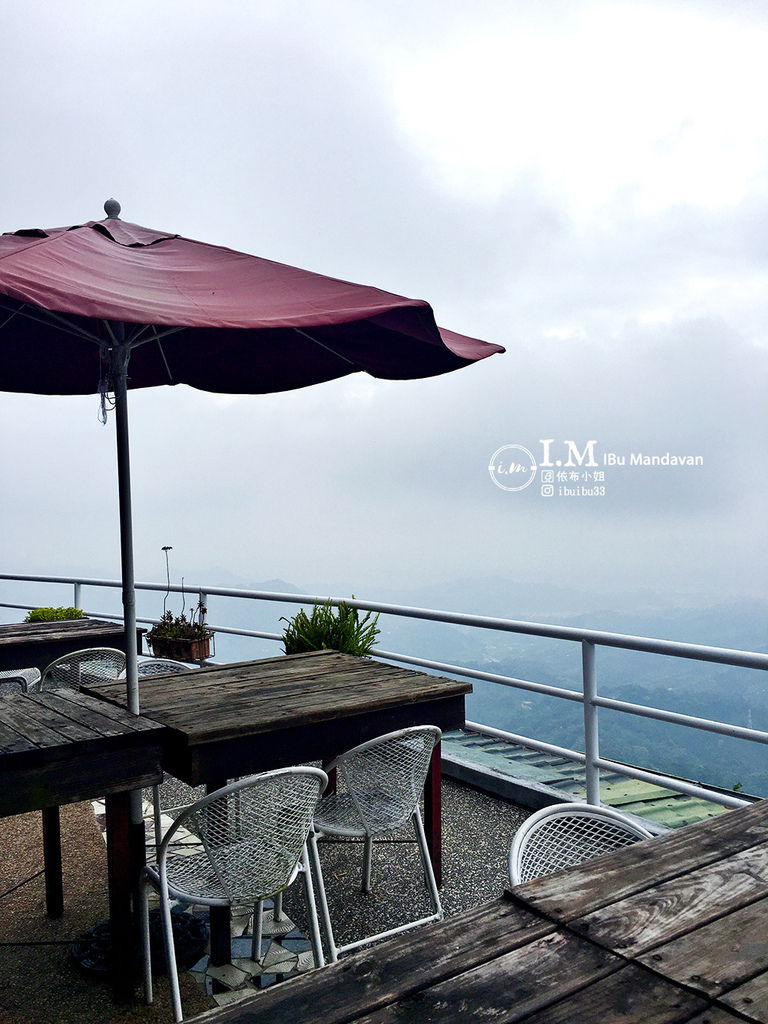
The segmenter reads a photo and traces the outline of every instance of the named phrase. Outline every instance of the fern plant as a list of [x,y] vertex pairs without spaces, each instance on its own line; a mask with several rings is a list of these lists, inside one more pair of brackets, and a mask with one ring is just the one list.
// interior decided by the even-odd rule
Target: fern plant
[[369,654],[380,632],[377,625],[379,614],[372,617],[370,611],[361,619],[358,610],[341,601],[337,610],[328,602],[313,606],[310,616],[301,608],[291,619],[281,618],[287,625],[282,636],[285,654],[294,654],[326,649],[362,656]]

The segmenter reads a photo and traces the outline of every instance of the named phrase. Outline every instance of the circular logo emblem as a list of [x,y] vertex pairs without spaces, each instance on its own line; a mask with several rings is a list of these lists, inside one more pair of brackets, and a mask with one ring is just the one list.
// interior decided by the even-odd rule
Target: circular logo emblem
[[521,445],[512,444],[501,447],[495,452],[490,461],[489,470],[491,478],[498,487],[507,491],[519,491],[529,486],[534,480],[538,468],[533,454]]

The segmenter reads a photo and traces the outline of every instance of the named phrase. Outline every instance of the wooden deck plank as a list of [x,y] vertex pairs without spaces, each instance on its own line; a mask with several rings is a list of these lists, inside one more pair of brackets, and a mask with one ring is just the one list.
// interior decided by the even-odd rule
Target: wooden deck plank
[[[625,964],[620,958],[564,932],[537,940],[446,981],[420,990],[414,996],[391,1003],[372,1013],[356,1014],[352,1019],[358,1024],[419,1024],[438,1021],[442,1024],[513,1024],[550,1005],[554,1000],[566,997],[607,976],[616,974]],[[277,1017],[281,1024],[289,1024],[288,1019]]]
[[753,978],[768,972],[768,936],[765,931],[768,918],[768,896],[697,929],[637,958],[639,962],[665,977],[711,997],[717,997],[744,984]]
[[58,715],[70,716],[79,722],[87,724],[93,730],[104,736],[125,734],[127,730],[134,733],[156,730],[161,725],[143,716],[134,715],[123,708],[91,696],[83,692],[63,688],[58,690],[48,691],[44,694],[36,693],[28,694],[27,699],[34,704],[44,704],[56,711]]
[[749,849],[627,898],[617,901],[602,909],[571,922],[571,927],[595,941],[626,956],[634,957],[706,923],[747,905],[768,894],[768,845]]
[[[327,721],[332,710],[334,719],[352,718],[360,714],[361,690],[364,686],[366,712],[374,713],[392,706],[403,707],[471,692],[471,684],[398,668],[369,659],[329,652],[314,652],[310,655],[291,656],[224,666],[210,666],[195,672],[142,678],[140,699],[143,713],[184,735],[188,747],[241,737],[243,720],[248,719],[250,735],[273,732],[284,727],[297,728]],[[124,688],[113,681],[85,687],[86,691],[124,705]]]
[[768,972],[763,972],[741,985],[719,997],[719,1001],[754,1020],[764,1024],[768,1024]]
[[[655,976],[635,965],[628,965],[616,974],[610,975],[524,1019],[524,1024],[681,1024],[689,1022],[692,1015],[703,1012],[710,1004],[705,999],[681,990],[666,980]],[[736,1021],[733,1017],[727,1016],[727,1021]]]
[[59,730],[50,728],[44,721],[40,721],[38,716],[31,714],[26,695],[19,695],[8,700],[0,712],[0,724],[12,730],[14,734],[22,737],[26,742],[28,750],[34,750],[61,745],[65,738]]

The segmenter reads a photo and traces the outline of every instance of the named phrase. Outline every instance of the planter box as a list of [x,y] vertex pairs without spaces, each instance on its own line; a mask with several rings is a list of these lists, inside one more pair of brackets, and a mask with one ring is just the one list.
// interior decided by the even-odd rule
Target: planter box
[[188,639],[154,638],[150,637],[146,638],[151,647],[154,656],[180,661],[201,661],[209,658],[211,651],[211,636],[205,638],[192,640]]

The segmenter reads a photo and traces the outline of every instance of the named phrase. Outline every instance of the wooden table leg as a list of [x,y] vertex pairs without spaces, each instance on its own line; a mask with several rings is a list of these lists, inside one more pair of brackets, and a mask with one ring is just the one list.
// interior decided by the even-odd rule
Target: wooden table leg
[[45,873],[46,909],[48,916],[54,918],[63,916],[63,889],[59,807],[55,806],[42,809],[44,867]]
[[436,882],[438,888],[442,887],[442,848],[441,825],[441,744],[437,743],[433,750],[425,786],[424,798],[425,826],[427,842]]
[[136,962],[137,938],[131,911],[131,899],[133,884],[131,851],[130,792],[122,792],[106,796],[107,851],[110,919],[111,961],[111,976],[113,995],[117,1002],[131,1002],[134,997],[134,967]]

